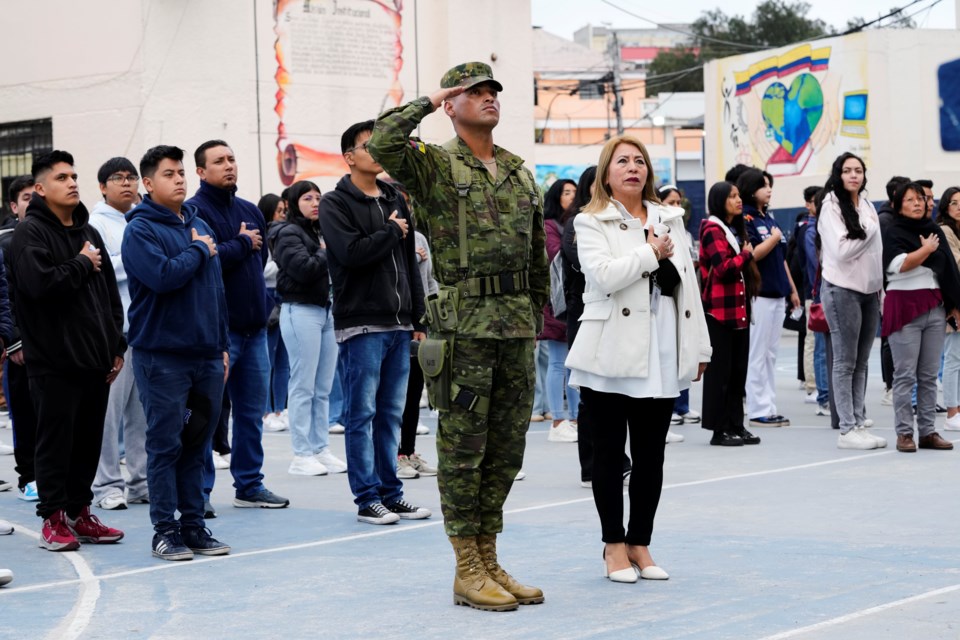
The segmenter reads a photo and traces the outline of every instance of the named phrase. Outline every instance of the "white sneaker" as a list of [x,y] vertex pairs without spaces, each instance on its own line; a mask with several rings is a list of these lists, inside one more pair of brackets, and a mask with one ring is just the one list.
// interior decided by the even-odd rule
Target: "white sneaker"
[[946,431],[960,431],[960,412],[951,418],[950,417],[946,418],[943,429]]
[[419,404],[419,408],[428,408],[429,404],[427,392],[425,387],[420,398]]
[[524,471],[520,470],[517,474],[515,478],[515,481],[521,481],[525,479],[526,478],[526,474]]
[[0,455],[12,455],[14,452],[14,447],[10,446],[0,442]]
[[575,443],[578,439],[578,433],[576,428],[567,420],[563,420],[556,427],[551,427],[547,439],[551,442],[556,442]]
[[99,501],[97,504],[100,508],[107,510],[122,510],[127,509],[127,503],[125,497],[120,493],[110,493]]
[[7,569],[0,569],[0,586],[8,584],[12,581],[14,576],[11,570]]
[[329,473],[343,473],[347,471],[347,463],[335,456],[328,448],[319,453],[314,455],[314,458],[324,466]]
[[682,419],[684,424],[696,424],[701,422],[701,415],[697,412],[693,410],[690,410],[680,416]]
[[679,425],[683,424],[683,418],[680,414],[673,413],[671,417],[671,425]]
[[817,392],[810,392],[805,395],[804,402],[806,404],[817,404]]
[[229,454],[226,456],[221,456],[218,452],[213,452],[213,461],[215,469],[217,470],[230,469]]
[[420,477],[420,474],[414,466],[411,460],[406,456],[398,456],[397,463],[397,477],[400,479],[415,479]]
[[592,480],[580,480],[580,485],[582,488],[586,488],[591,489],[592,487]]
[[318,460],[313,456],[295,456],[288,469],[288,473],[294,475],[314,476],[327,475],[329,470]]
[[0,535],[8,535],[14,533],[14,528],[12,524],[4,520],[0,520]]
[[860,429],[853,428],[847,433],[838,435],[838,448],[843,449],[869,450],[878,448],[878,443],[870,436]]
[[683,442],[685,439],[684,435],[678,434],[668,430],[665,441],[666,444]]
[[338,423],[334,423],[329,426],[328,433],[336,435],[340,435],[345,433],[345,428],[342,424]]
[[281,432],[288,429],[288,425],[281,417],[274,414],[268,414],[263,420],[263,430],[266,432]]
[[820,416],[830,416],[830,411],[829,404],[822,404],[824,405],[819,405],[815,411],[815,415]]
[[869,418],[865,418],[863,423],[857,426],[861,426],[865,428],[869,428],[873,427],[875,423],[874,420],[873,420]]
[[892,406],[893,404],[892,388],[890,389],[885,389],[880,404],[884,406]]
[[430,433],[429,427],[425,425],[421,422],[418,422],[416,429],[416,435],[425,435]]
[[425,459],[421,457],[419,453],[415,452],[409,456],[409,460],[415,469],[419,472],[421,476],[428,477],[436,476],[438,472],[437,468],[430,465]]
[[877,444],[877,448],[886,448],[887,442],[885,438],[878,436],[874,435],[866,430],[865,426],[861,426],[856,428],[865,437],[873,440]]

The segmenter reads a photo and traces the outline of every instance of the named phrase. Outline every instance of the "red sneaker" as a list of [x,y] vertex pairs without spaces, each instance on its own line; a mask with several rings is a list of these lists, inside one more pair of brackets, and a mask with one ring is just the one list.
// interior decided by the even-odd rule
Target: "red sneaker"
[[52,551],[71,551],[80,548],[80,543],[66,524],[66,516],[63,510],[59,510],[44,520],[42,528],[42,534],[39,546]]
[[72,533],[82,542],[95,544],[116,542],[124,537],[124,533],[120,530],[106,526],[94,515],[90,513],[90,507],[86,505],[74,521],[66,517],[66,523]]

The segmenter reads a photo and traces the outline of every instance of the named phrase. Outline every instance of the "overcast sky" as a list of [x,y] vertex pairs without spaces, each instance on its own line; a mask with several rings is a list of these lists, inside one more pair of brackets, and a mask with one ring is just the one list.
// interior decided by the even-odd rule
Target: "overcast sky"
[[[531,0],[533,25],[542,27],[551,33],[571,39],[574,31],[589,23],[600,25],[606,22],[618,28],[653,27],[650,23],[631,16],[600,0]],[[821,19],[839,29],[845,26],[848,19],[859,16],[869,21],[889,12],[890,8],[904,6],[913,0],[806,0],[811,6],[809,17]],[[657,2],[649,0],[610,0],[613,4],[655,22],[693,22],[706,10],[715,8],[722,3],[706,0],[673,0]],[[906,10],[907,14],[920,10],[913,18],[921,28],[956,28],[955,15],[957,0],[941,0],[928,11],[923,9],[933,4],[936,0],[922,0]],[[722,0],[723,11],[729,15],[737,14],[750,18],[756,6],[756,0]]]

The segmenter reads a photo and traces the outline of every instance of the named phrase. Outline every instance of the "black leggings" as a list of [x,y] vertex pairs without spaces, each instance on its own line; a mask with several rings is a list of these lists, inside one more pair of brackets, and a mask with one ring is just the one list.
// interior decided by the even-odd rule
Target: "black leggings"
[[399,455],[409,456],[415,452],[416,431],[419,420],[420,409],[419,405],[424,385],[423,373],[418,360],[415,358],[411,359],[405,406],[403,410],[400,434]]
[[[598,427],[593,430],[593,493],[602,528],[602,540],[606,543],[625,542],[632,545],[646,546],[650,544],[655,516],[662,488],[665,439],[669,426],[675,398],[634,398],[623,395],[599,392],[583,387],[581,391],[581,400]],[[626,535],[623,526],[623,481],[622,468],[624,451],[628,430],[633,468],[629,489],[630,513]]]
[[739,329],[721,323],[708,313],[706,321],[713,350],[710,363],[703,376],[702,428],[716,432],[738,433],[745,428],[743,405],[749,353],[749,328]]

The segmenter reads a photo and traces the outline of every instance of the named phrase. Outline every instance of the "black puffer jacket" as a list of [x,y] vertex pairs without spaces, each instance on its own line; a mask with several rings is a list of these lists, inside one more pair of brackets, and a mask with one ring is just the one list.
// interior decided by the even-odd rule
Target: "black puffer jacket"
[[291,212],[289,222],[271,223],[268,229],[268,241],[271,248],[273,258],[278,268],[276,290],[282,302],[311,304],[325,307],[330,304],[329,289],[329,276],[326,251],[321,245],[316,226],[309,222],[298,212]]

